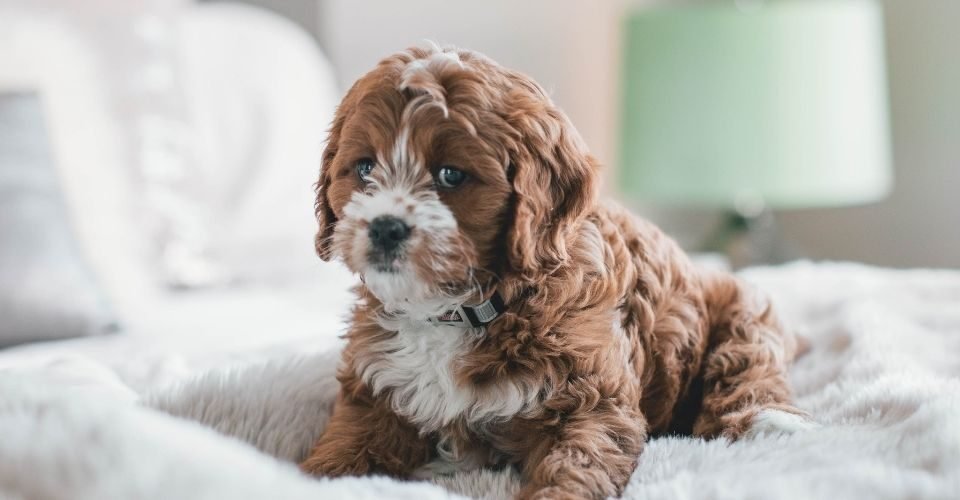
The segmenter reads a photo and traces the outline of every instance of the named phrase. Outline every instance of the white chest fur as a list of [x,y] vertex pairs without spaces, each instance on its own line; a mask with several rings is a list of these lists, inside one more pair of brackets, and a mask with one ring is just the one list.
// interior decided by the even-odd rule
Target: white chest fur
[[436,325],[420,321],[400,320],[383,326],[396,331],[396,335],[375,345],[370,361],[357,367],[358,375],[378,394],[388,389],[394,411],[408,419],[423,432],[433,432],[461,417],[471,424],[509,418],[530,410],[536,400],[540,388],[517,383],[512,380],[502,380],[485,387],[458,384],[456,374],[459,362],[472,351],[485,332],[454,326]]

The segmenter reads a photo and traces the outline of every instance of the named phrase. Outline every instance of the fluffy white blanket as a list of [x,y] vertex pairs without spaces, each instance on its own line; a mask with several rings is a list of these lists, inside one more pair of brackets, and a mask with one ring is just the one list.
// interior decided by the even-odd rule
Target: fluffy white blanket
[[[813,350],[798,361],[791,374],[799,406],[809,411],[822,426],[790,436],[765,436],[735,443],[678,437],[651,440],[623,497],[648,499],[701,498],[960,498],[960,273],[944,271],[892,271],[847,264],[796,264],[785,267],[750,270],[743,276],[772,294],[786,322],[812,340]],[[402,483],[378,477],[319,481],[300,475],[291,463],[301,457],[324,426],[337,385],[333,379],[336,352],[283,356],[248,366],[214,371],[167,389],[137,396],[97,364],[72,363],[36,371],[0,372],[0,497],[16,499],[203,498],[445,498],[453,494],[491,498],[509,497],[519,483],[512,473],[479,472],[435,479],[435,483]]]

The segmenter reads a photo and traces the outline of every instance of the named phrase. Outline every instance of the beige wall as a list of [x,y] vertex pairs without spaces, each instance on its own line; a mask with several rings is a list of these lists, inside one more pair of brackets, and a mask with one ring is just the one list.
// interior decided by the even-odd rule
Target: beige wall
[[[896,186],[890,198],[876,205],[842,209],[780,213],[784,232],[810,257],[857,260],[891,266],[960,266],[960,28],[960,0],[885,0],[887,27]],[[566,110],[600,160],[609,165],[616,160],[616,139],[620,14],[627,5],[654,2],[641,0],[492,0],[480,2],[441,0],[318,0],[316,27],[318,37],[337,68],[344,88],[386,54],[428,39],[480,50],[505,64],[529,73],[552,91],[556,101]],[[716,215],[637,208],[686,242],[697,242],[716,220]],[[280,3],[290,10],[289,2],[314,0],[251,0],[261,4]]]

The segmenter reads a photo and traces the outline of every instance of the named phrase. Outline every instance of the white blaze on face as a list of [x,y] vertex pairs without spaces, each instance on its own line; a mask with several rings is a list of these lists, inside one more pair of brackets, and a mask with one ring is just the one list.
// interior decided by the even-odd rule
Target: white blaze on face
[[[408,312],[407,317],[427,313],[431,316],[444,312],[443,308],[462,302],[461,297],[450,297],[450,291],[443,290],[444,284],[435,281],[449,280],[450,271],[463,257],[457,246],[460,240],[456,219],[448,207],[439,199],[422,153],[414,149],[411,135],[417,131],[411,128],[421,111],[439,108],[445,117],[449,116],[443,78],[451,72],[464,71],[465,67],[456,51],[445,50],[434,45],[432,53],[426,57],[409,62],[402,72],[397,89],[412,96],[401,114],[397,135],[390,150],[379,152],[364,192],[354,194],[344,209],[344,216],[336,228],[334,241],[340,253],[353,271],[363,274],[367,286],[383,303],[387,310]],[[391,271],[379,271],[371,260],[369,226],[372,221],[381,216],[396,217],[410,228],[409,236],[401,245]]]
[[434,53],[427,58],[414,60],[407,65],[402,74],[398,90],[403,91],[409,90],[422,94],[418,98],[413,100],[406,111],[411,113],[421,106],[435,106],[441,109],[445,118],[449,116],[449,110],[446,103],[444,89],[438,78],[448,72],[464,70],[464,65],[456,51],[445,51],[434,45]]
[[[429,177],[414,151],[409,148],[409,134],[406,128],[402,128],[396,140],[390,158],[379,156],[365,191],[355,193],[344,209],[343,223],[338,225],[338,237],[349,241],[348,265],[364,275],[366,285],[384,304],[388,310],[407,312],[426,317],[441,313],[452,304],[448,297],[438,297],[437,283],[429,283],[420,278],[411,260],[414,253],[423,261],[448,258],[451,253],[451,243],[457,235],[457,222],[449,208],[439,199]],[[410,236],[402,245],[396,264],[395,272],[378,271],[369,260],[369,224],[379,217],[394,217],[404,222],[410,229]]]

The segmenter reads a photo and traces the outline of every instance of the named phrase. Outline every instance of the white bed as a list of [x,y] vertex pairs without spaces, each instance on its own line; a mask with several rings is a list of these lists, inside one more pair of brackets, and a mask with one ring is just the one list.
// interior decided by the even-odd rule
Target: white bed
[[[199,307],[235,312],[240,305],[273,305],[232,321],[214,322],[199,330],[164,337],[128,335],[32,345],[0,353],[0,430],[0,494],[12,498],[334,498],[445,498],[448,490],[425,483],[399,483],[382,478],[319,482],[300,475],[293,466],[322,429],[335,393],[336,335],[349,300],[344,282],[319,284],[294,292],[209,296]],[[681,437],[656,439],[647,444],[624,498],[958,498],[960,487],[960,271],[894,271],[853,264],[800,262],[782,267],[747,270],[742,276],[771,293],[787,324],[812,339],[813,350],[798,361],[791,374],[799,405],[813,415],[821,427],[792,436],[767,436],[734,444]],[[441,485],[471,497],[503,498],[516,489],[517,479],[511,472],[480,472],[436,479]],[[231,332],[249,318],[249,327],[241,338]]]

